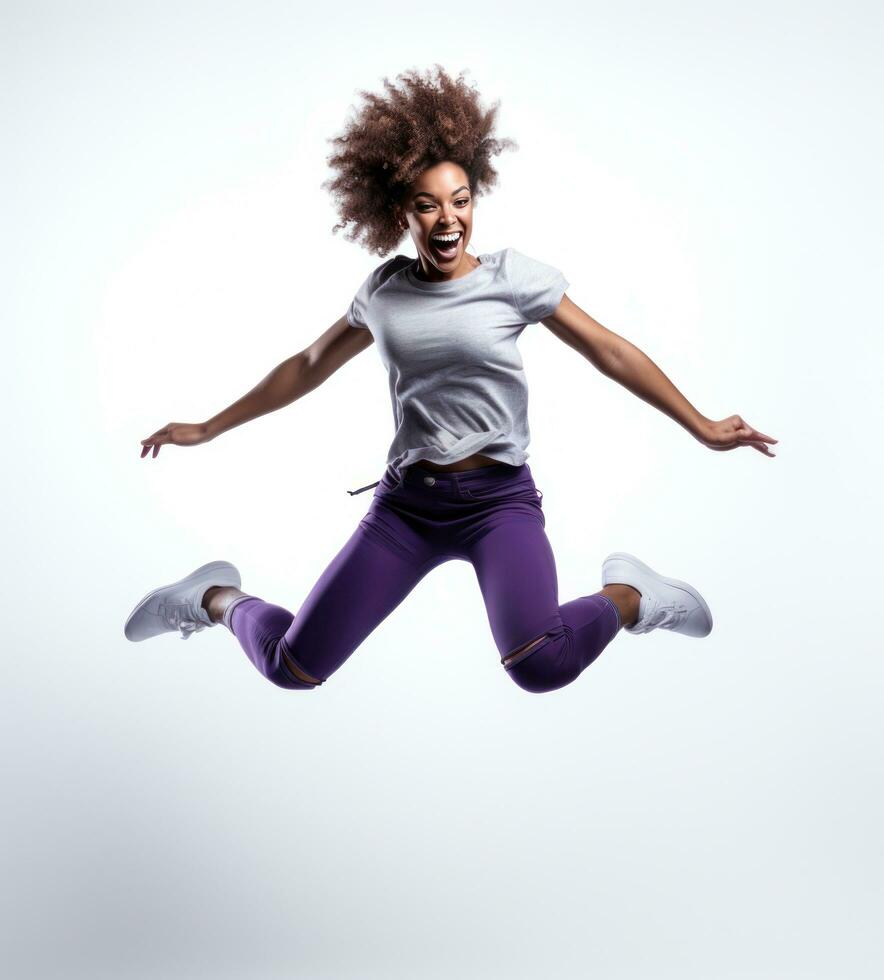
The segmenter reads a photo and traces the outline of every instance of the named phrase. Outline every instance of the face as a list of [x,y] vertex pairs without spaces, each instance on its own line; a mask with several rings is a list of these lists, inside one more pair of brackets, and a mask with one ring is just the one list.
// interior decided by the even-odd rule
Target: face
[[[400,223],[410,233],[418,253],[424,277],[432,282],[458,278],[476,268],[476,259],[465,251],[472,231],[472,197],[466,172],[456,163],[445,161],[425,170],[409,189],[398,211]],[[454,232],[460,233],[453,245],[438,241],[436,236],[443,235],[450,238]]]

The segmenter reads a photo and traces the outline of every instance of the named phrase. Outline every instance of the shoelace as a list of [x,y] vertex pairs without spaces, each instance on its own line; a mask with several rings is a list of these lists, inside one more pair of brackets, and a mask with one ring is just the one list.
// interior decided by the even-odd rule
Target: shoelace
[[186,640],[194,633],[207,628],[205,623],[193,620],[193,609],[190,604],[160,605],[159,613],[171,629],[180,629],[181,639]]
[[683,603],[675,601],[667,603],[651,598],[645,615],[629,630],[634,633],[645,633],[656,628],[667,628],[672,629],[680,624],[688,612],[688,607]]

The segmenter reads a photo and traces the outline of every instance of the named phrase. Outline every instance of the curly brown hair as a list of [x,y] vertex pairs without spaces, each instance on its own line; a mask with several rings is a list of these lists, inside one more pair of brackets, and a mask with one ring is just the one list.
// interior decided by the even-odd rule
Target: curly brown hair
[[398,88],[385,77],[386,98],[361,89],[360,94],[366,101],[340,135],[328,139],[337,149],[326,160],[338,175],[320,185],[331,192],[342,221],[332,228],[333,234],[351,224],[355,227],[344,237],[350,242],[358,240],[369,251],[382,257],[397,247],[404,234],[396,214],[409,187],[424,170],[443,161],[455,162],[466,171],[474,199],[497,184],[498,175],[490,159],[505,149],[519,149],[516,141],[491,137],[500,101],[486,109],[481,106],[478,91],[464,82],[464,70],[453,80],[438,63],[424,74],[414,68],[395,76],[403,83]]

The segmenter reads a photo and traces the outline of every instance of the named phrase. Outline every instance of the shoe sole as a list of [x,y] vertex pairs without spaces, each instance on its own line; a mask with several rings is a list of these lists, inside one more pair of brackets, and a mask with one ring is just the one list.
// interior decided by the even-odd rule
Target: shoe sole
[[[130,628],[143,609],[146,603],[159,593],[171,587],[178,586],[190,580],[203,576],[210,577],[218,575],[228,577],[233,569],[236,579],[236,583],[229,583],[231,587],[241,588],[241,579],[239,573],[231,563],[224,561],[214,561],[200,567],[177,581],[155,588],[145,595],[137,604],[128,617],[124,626],[124,637],[133,642],[139,642],[153,637],[133,637],[129,635]],[[228,583],[224,583],[227,588]]]
[[661,575],[632,554],[621,552],[616,552],[608,555],[603,564],[611,560],[621,560],[634,565],[644,573],[673,587],[683,590],[692,596],[703,611],[709,623],[709,631],[702,636],[707,636],[711,632],[713,624],[713,618],[708,605],[698,591],[689,584],[683,581]]

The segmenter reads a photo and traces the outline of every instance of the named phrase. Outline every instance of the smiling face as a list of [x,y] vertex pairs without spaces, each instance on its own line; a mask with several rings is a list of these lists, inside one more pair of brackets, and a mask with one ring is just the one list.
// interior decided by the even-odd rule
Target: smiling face
[[[453,162],[445,161],[426,169],[407,191],[397,212],[403,228],[409,230],[420,260],[423,276],[429,281],[442,281],[454,279],[467,274],[479,264],[477,259],[465,251],[471,235],[473,199],[467,175],[463,168]],[[453,239],[454,233],[459,233],[453,244],[444,239]]]

